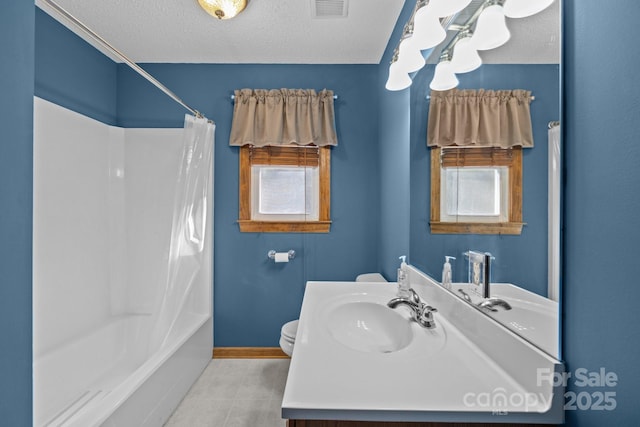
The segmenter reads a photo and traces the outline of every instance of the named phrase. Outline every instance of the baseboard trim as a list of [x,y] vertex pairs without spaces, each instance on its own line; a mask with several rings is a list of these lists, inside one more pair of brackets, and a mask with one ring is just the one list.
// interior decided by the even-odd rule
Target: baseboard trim
[[226,358],[234,358],[238,359],[249,358],[257,359],[264,358],[272,358],[276,359],[283,358],[290,358],[281,349],[280,347],[213,347],[212,357],[217,359]]

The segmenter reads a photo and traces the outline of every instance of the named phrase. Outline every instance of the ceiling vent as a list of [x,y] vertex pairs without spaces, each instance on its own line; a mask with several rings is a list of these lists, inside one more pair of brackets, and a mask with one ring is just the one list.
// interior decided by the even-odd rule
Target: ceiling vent
[[332,18],[345,18],[348,14],[348,0],[311,0],[312,10],[312,16],[319,19]]

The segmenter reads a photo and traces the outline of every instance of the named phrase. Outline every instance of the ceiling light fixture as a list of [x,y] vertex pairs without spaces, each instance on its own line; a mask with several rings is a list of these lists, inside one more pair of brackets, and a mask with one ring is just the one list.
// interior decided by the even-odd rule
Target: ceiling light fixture
[[510,18],[522,18],[531,16],[545,9],[552,4],[554,0],[507,0],[504,5],[504,15]]
[[430,84],[431,90],[442,91],[449,90],[455,88],[459,83],[459,82],[454,72],[450,57],[449,52],[445,51],[442,55],[439,62],[436,66],[433,79]]
[[398,62],[398,49],[396,49],[393,56],[389,70],[389,76],[385,86],[386,89],[392,91],[397,91],[402,90],[408,87],[412,84],[412,81],[408,74],[401,66]]
[[419,0],[417,4],[413,19],[414,27],[412,38],[412,43],[420,50],[425,50],[438,45],[446,38],[446,32],[442,26],[438,15],[435,13],[426,0]]
[[491,0],[486,4],[477,20],[476,26],[472,40],[477,50],[488,50],[496,48],[506,43],[509,39],[511,35],[507,27],[502,5],[504,4],[504,0]]
[[[430,85],[432,90],[448,90],[458,86],[458,80],[455,74],[470,72],[481,66],[482,62],[477,50],[487,50],[497,48],[508,41],[511,35],[506,23],[506,16],[513,18],[525,17],[539,12],[552,4],[554,0],[486,0],[481,3],[470,0],[417,0],[412,15],[405,25],[400,42],[394,53],[390,66],[388,80],[385,86],[388,90],[401,90],[410,86],[412,81],[409,74],[417,71],[425,65],[425,58],[421,51],[434,48],[442,43],[446,38],[446,30],[457,32],[439,51],[441,52],[439,62],[435,68],[434,77]],[[452,24],[457,16],[465,16],[464,24]],[[471,3],[474,10],[467,14],[459,13]],[[475,31],[470,31],[475,24]],[[434,55],[435,50],[429,54]]]
[[405,27],[401,41],[398,47],[398,57],[397,62],[402,70],[407,73],[412,73],[418,71],[425,65],[425,61],[424,57],[420,51],[415,45],[412,40],[413,30],[413,22],[409,21]]
[[482,65],[482,60],[471,39],[472,35],[471,31],[467,29],[460,32],[457,37],[453,46],[453,54],[451,60],[454,72],[457,74],[470,72],[478,68]]
[[244,10],[247,4],[247,0],[198,0],[199,5],[209,14],[219,19],[230,19],[234,17]]
[[471,2],[471,0],[430,0],[428,5],[431,10],[439,17],[446,17],[451,16],[456,14],[468,6]]

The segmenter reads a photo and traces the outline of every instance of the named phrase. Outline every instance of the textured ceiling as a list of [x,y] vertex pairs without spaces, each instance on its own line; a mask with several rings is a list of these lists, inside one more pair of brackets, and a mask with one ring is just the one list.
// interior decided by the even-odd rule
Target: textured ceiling
[[[194,0],[53,0],[135,62],[146,63],[251,63],[318,64],[378,64],[381,59],[405,1],[401,0],[348,0],[348,17],[313,18],[314,0],[249,0],[247,9],[234,19],[218,20],[205,13]],[[484,63],[559,63],[559,0],[549,8],[529,18],[507,20],[513,37],[506,46],[481,53]],[[38,6],[51,13],[43,0],[35,0]],[[54,17],[73,30],[72,26],[51,12]]]
[[[234,19],[219,20],[205,13],[194,0],[56,0],[57,3],[137,63],[277,63],[326,64],[379,63],[405,0],[348,0],[348,17],[326,18],[313,18],[312,13],[313,0],[249,0],[247,8]],[[47,10],[43,1],[36,1],[42,9]]]

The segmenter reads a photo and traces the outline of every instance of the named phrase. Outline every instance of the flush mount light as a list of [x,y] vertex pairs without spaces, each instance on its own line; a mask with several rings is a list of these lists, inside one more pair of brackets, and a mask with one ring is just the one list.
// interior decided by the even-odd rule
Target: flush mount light
[[524,18],[535,14],[545,9],[552,4],[554,0],[507,0],[504,5],[504,15],[510,18]]
[[244,10],[248,0],[198,0],[198,2],[205,11],[211,15],[219,19],[229,19],[234,17]]

